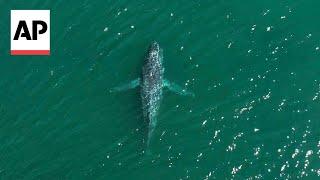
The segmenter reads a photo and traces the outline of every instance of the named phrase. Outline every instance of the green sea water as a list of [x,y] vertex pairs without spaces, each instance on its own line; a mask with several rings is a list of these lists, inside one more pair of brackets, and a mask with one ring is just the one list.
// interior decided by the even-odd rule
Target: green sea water
[[[210,0],[174,1],[82,0],[52,1],[46,0],[10,1],[0,0],[0,179],[210,179],[319,179],[320,173],[320,28],[319,0],[271,0],[265,1]],[[158,41],[164,52],[165,77],[195,93],[195,97],[184,97],[165,90],[158,117],[158,123],[149,148],[152,154],[146,155],[147,122],[143,121],[139,88],[118,93],[109,93],[110,88],[139,77],[148,46],[154,40]],[[51,56],[10,56],[10,13],[11,9],[51,9]]]

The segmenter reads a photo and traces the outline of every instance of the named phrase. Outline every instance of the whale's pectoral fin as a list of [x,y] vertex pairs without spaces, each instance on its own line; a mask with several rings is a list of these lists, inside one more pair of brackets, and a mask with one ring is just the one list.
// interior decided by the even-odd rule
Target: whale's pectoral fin
[[163,83],[164,87],[166,87],[171,91],[175,92],[177,94],[186,96],[190,96],[194,97],[195,96],[193,92],[188,91],[180,86],[174,83],[169,81],[170,80],[164,80]]
[[139,86],[140,84],[140,78],[136,78],[138,79],[133,80],[128,83],[124,84],[119,85],[121,86],[113,87],[115,88],[110,89],[110,92],[116,92],[123,91],[135,88]]

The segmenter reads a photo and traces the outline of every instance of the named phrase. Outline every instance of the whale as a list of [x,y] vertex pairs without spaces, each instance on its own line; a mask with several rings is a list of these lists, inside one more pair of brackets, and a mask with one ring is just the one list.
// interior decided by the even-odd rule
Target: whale
[[160,107],[161,102],[163,95],[163,89],[166,88],[175,93],[181,95],[194,97],[194,93],[190,92],[178,85],[164,78],[163,55],[163,51],[160,47],[159,43],[153,41],[149,47],[146,55],[144,64],[142,68],[142,75],[136,79],[111,89],[110,92],[117,92],[135,88],[140,86],[140,94],[142,106],[143,118],[148,124],[147,148],[149,147],[151,139],[155,130],[157,123],[157,118]]

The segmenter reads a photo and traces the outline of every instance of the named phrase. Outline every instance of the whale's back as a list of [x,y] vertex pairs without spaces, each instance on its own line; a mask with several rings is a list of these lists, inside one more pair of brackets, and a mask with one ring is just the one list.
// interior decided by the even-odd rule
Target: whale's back
[[142,75],[141,94],[142,104],[144,119],[148,122],[149,126],[149,133],[148,142],[150,139],[150,137],[156,125],[156,119],[157,113],[160,107],[160,102],[162,98],[163,76],[164,71],[162,65],[162,51],[157,43],[153,43],[150,47],[146,57],[146,60],[142,70]]

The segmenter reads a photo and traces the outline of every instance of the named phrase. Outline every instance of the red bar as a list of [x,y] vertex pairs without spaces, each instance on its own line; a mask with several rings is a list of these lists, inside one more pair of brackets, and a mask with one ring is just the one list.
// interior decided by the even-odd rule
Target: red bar
[[11,55],[50,55],[50,50],[11,50]]

